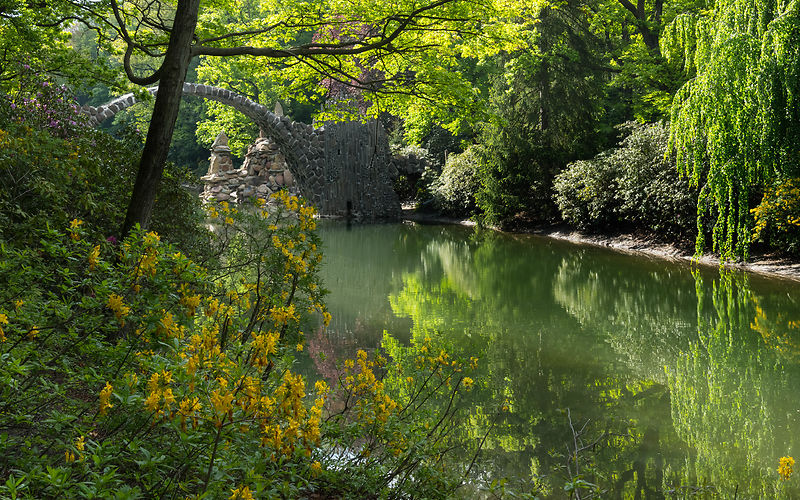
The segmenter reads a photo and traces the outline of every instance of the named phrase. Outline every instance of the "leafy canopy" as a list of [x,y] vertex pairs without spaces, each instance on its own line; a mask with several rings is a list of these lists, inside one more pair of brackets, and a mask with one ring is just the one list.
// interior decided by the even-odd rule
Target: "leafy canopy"
[[762,1],[725,0],[717,3],[713,9],[678,15],[666,30],[664,51],[667,57],[680,63],[691,78],[676,95],[671,111],[670,147],[677,157],[678,167],[700,190],[698,205],[698,253],[705,247],[703,217],[716,214],[713,230],[713,248],[727,258],[738,256],[747,258],[750,240],[749,197],[754,189],[776,178],[796,176],[800,167],[797,151],[800,137],[800,3],[793,1],[766,2]]

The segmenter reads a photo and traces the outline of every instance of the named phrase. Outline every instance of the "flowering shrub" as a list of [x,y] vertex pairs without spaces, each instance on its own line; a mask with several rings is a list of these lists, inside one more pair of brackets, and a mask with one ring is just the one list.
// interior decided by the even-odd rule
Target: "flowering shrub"
[[45,130],[52,135],[63,138],[74,137],[84,133],[89,127],[88,116],[79,112],[78,107],[66,86],[55,84],[51,81],[28,77],[20,80],[20,86],[18,92],[10,97],[7,112],[11,112],[17,122],[37,130]]
[[459,405],[453,404],[433,419],[432,401],[458,401],[457,395],[471,386],[464,364],[427,344],[424,354],[407,355],[399,345],[386,342],[397,363],[391,365],[380,355],[371,358],[363,351],[342,365],[340,380],[310,384],[293,366],[296,353],[303,350],[307,328],[329,321],[316,271],[321,258],[313,210],[298,199],[279,192],[274,206],[261,202],[247,211],[224,204],[208,207],[209,220],[218,227],[220,262],[215,268],[202,268],[153,232],[136,231],[119,243],[98,239],[89,224],[75,218],[63,228],[42,230],[35,246],[0,245],[0,274],[7,285],[0,292],[0,416],[0,426],[7,437],[0,441],[0,496],[73,498],[116,495],[125,498],[179,496],[222,498],[296,497],[315,490],[360,495],[413,487],[439,497],[459,482],[442,471],[450,420]]
[[[51,229],[40,235],[41,246],[18,249],[3,246],[0,272],[8,283],[1,295],[2,327],[0,386],[3,404],[2,425],[12,438],[3,440],[2,477],[23,478],[28,493],[35,497],[105,496],[120,490],[132,497],[173,495],[176,491],[220,496],[244,485],[261,495],[286,459],[311,469],[310,454],[320,441],[322,398],[307,403],[305,380],[290,370],[290,354],[303,340],[300,322],[310,312],[324,313],[320,289],[313,274],[320,257],[313,229],[313,212],[295,199],[285,198],[277,210],[243,215],[226,206],[214,209],[225,225],[245,227],[259,217],[281,246],[263,245],[257,259],[233,282],[202,268],[151,232],[135,232],[118,245],[92,239],[88,225],[77,219],[62,230]],[[224,242],[231,248],[241,244],[243,233],[234,233]],[[323,382],[312,389],[319,397],[328,390]],[[297,215],[289,217],[287,207],[297,208]],[[234,264],[230,259],[224,269],[230,270]]]
[[[75,218],[86,221],[88,227],[104,238],[117,234],[122,224],[141,153],[141,137],[130,131],[116,138],[87,126],[70,95],[63,87],[44,82],[29,81],[13,95],[0,97],[0,233],[14,231],[14,238],[26,238],[36,233],[20,227],[62,227]],[[207,243],[206,231],[202,228],[198,200],[180,186],[186,179],[186,173],[169,164],[165,171],[157,198],[152,228],[195,256],[201,254]]]
[[[392,347],[397,363],[362,353],[343,365],[342,380],[308,382],[295,366],[295,356],[304,350],[306,332],[330,322],[317,272],[322,258],[313,208],[283,192],[247,208],[222,204],[208,206],[204,217],[215,233],[204,238],[204,266],[158,232],[136,230],[120,242],[113,234],[124,197],[122,166],[98,153],[128,144],[87,129],[73,136],[54,134],[52,129],[34,130],[20,120],[6,119],[0,130],[6,177],[0,195],[0,371],[0,498],[113,498],[292,498],[323,491],[335,496],[404,495],[412,488],[440,497],[458,483],[442,471],[448,423],[457,406],[447,405],[441,419],[427,403],[455,397],[472,382],[460,374],[461,366],[440,353],[422,367],[407,363],[399,346]],[[193,219],[162,208],[161,214],[191,225]],[[419,383],[406,382],[408,370],[418,371]]]
[[793,472],[793,467],[796,461],[790,456],[785,456],[780,458],[779,463],[779,467],[777,470],[782,481],[789,480]]
[[755,223],[753,239],[764,241],[772,246],[786,250],[793,253],[800,251],[800,178],[791,178],[779,182],[767,189],[760,204],[755,208],[751,210]]

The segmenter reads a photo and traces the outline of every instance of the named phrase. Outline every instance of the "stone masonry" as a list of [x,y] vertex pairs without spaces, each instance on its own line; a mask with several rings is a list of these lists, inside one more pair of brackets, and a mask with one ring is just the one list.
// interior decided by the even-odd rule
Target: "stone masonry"
[[[228,90],[211,86],[184,83],[183,93],[221,102],[236,109],[255,122],[260,128],[263,136],[268,136],[286,161],[292,182],[301,195],[311,202],[322,215],[352,216],[365,221],[384,219],[396,219],[400,213],[400,204],[392,184],[398,173],[397,166],[390,155],[385,130],[377,123],[336,123],[317,128],[274,113],[264,106]],[[85,106],[81,110],[88,114],[93,122],[98,124],[136,103],[135,95],[129,94],[97,108]],[[237,199],[244,198],[244,192],[249,192],[247,177],[259,177],[249,174],[249,165],[246,173],[236,172],[236,179],[226,172],[226,185],[232,189],[226,194]],[[157,94],[157,86],[147,90]],[[273,178],[277,185],[278,175],[270,174]],[[219,171],[208,174],[221,176]],[[284,172],[284,184],[287,177]]]
[[248,150],[244,163],[240,169],[234,169],[230,150],[227,144],[227,138],[222,131],[212,146],[208,173],[200,179],[206,184],[200,196],[203,201],[225,201],[236,203],[257,198],[268,199],[269,195],[283,188],[287,189],[293,194],[297,194],[293,176],[288,169],[285,161],[276,144],[268,138],[259,138]]

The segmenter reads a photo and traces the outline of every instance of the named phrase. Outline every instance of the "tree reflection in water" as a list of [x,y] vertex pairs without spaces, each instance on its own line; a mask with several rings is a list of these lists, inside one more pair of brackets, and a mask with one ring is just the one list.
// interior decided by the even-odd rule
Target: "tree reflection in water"
[[705,270],[538,238],[433,226],[386,225],[346,230],[333,226],[324,228],[327,283],[334,320],[329,351],[354,343],[365,347],[376,346],[384,329],[412,349],[426,337],[452,347],[458,355],[481,357],[474,388],[461,420],[458,439],[474,448],[490,428],[470,487],[504,476],[524,488],[540,487],[545,495],[561,499],[569,475],[564,464],[573,438],[566,412],[567,408],[577,429],[588,421],[583,437],[588,444],[602,437],[592,449],[581,452],[583,480],[602,486],[608,498],[656,498],[710,493],[713,486],[722,497],[771,498],[795,494],[797,478],[781,483],[776,470],[779,457],[796,453],[800,399],[797,395],[800,353],[800,292],[798,285]]

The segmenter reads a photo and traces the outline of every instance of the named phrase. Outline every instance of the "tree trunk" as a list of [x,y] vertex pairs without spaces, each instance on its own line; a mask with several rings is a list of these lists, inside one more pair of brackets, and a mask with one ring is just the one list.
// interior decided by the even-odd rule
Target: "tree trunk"
[[179,0],[165,58],[158,71],[159,79],[159,87],[150,124],[125,220],[121,233],[124,238],[137,223],[144,229],[148,226],[176,122],[181,100],[183,86],[191,58],[192,41],[197,23],[200,0]]

